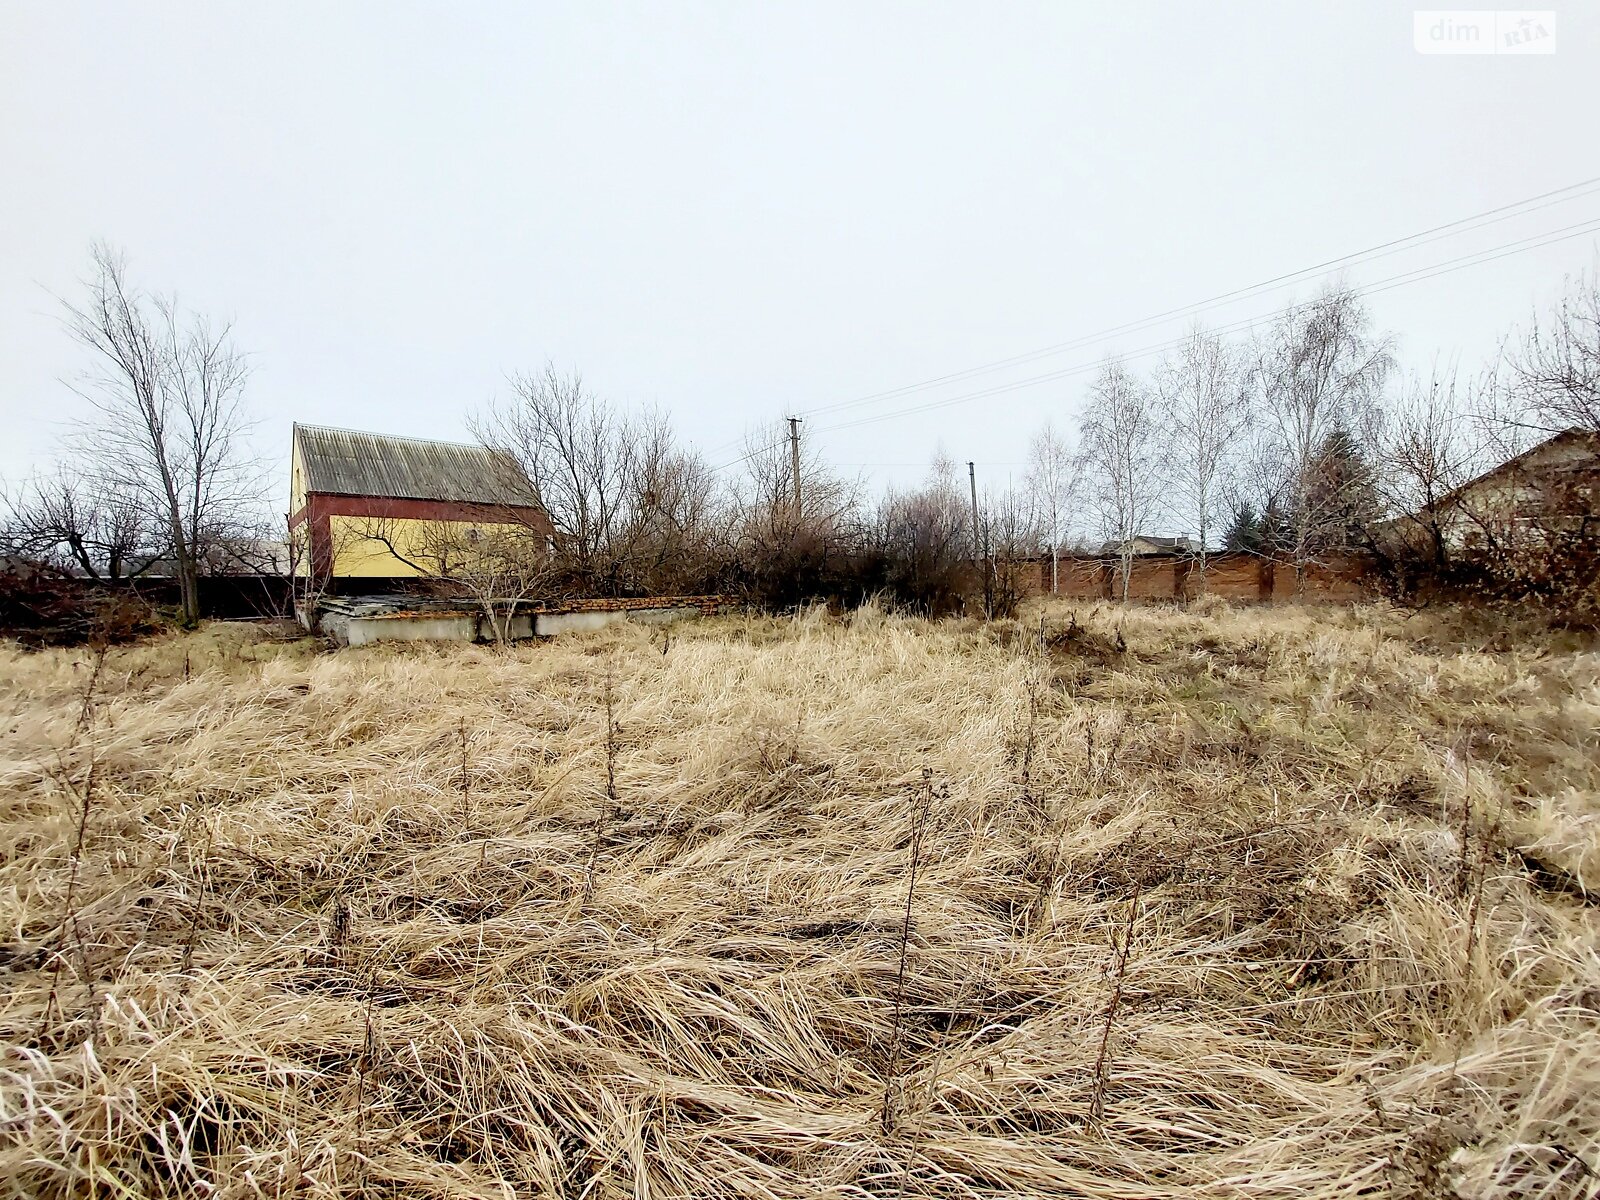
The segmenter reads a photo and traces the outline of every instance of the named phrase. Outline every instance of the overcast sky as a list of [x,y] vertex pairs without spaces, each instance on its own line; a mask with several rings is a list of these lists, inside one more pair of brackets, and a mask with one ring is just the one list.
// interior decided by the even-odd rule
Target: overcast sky
[[[753,426],[1052,346],[1599,175],[1597,5],[1561,8],[1553,56],[1422,56],[1413,48],[1412,6],[1390,3],[836,4],[364,3],[0,3],[0,474],[13,480],[41,466],[78,403],[61,381],[82,368],[51,294],[73,296],[97,237],[125,249],[137,281],[233,321],[255,367],[249,391],[262,454],[285,457],[291,421],[463,439],[465,414],[504,389],[507,373],[553,361],[616,402],[660,405],[717,464],[738,457],[737,439]],[[1029,433],[1048,417],[1070,426],[1086,373],[848,429],[830,427],[1146,348],[1182,330],[1181,319],[997,371],[807,419],[827,456],[884,483],[914,480],[938,443],[994,481],[1020,472]],[[1592,233],[1374,295],[1370,307],[1412,365],[1454,352],[1476,365],[1507,327],[1600,253]],[[1590,193],[1349,270],[1359,285],[1600,217],[1600,193]],[[1307,282],[1204,314],[1215,325],[1258,315],[1314,289]]]

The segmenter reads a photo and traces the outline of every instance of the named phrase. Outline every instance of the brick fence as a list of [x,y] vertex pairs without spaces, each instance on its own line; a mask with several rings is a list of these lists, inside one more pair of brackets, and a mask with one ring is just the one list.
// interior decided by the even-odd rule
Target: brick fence
[[[1208,556],[1203,585],[1198,562],[1190,555],[1144,555],[1132,559],[1128,591],[1130,599],[1148,601],[1196,598],[1207,593],[1238,601],[1303,600],[1348,603],[1371,597],[1372,592],[1363,582],[1367,563],[1358,555],[1341,555],[1308,565],[1298,587],[1293,563],[1244,552],[1225,552]],[[1071,556],[1058,559],[1056,596],[1074,599],[1111,599],[1120,596],[1119,561],[1114,558]],[[1049,558],[1016,564],[1022,592],[1030,596],[1051,595],[1052,570]]]

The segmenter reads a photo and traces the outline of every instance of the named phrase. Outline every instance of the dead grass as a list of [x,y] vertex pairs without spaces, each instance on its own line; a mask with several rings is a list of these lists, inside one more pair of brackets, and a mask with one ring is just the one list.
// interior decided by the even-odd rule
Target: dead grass
[[1083,607],[1009,624],[925,623],[867,610],[848,618],[718,619],[658,639],[633,626],[502,654],[483,648],[317,651],[228,627],[109,652],[95,683],[87,653],[2,651],[0,774],[8,809],[0,835],[0,1196],[297,1197],[1301,1196],[1576,1196],[1600,1194],[1600,752],[1600,655],[1584,637],[1388,610],[1238,609],[1212,604],[1199,611]]

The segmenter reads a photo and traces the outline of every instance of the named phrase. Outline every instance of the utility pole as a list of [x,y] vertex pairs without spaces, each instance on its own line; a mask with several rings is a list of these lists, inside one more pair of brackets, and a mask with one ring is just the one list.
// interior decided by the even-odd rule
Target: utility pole
[[788,417],[791,457],[791,464],[793,491],[794,519],[798,523],[801,515],[802,495],[800,465],[799,430],[800,418]]
[[969,481],[971,492],[972,530],[973,556],[975,564],[981,557],[981,547],[980,543],[978,509],[975,478],[975,465],[974,461],[969,461]]
[[975,477],[975,463],[969,460],[969,481],[971,498],[973,549],[974,565],[982,571],[985,616],[988,620],[992,614],[992,599],[990,585],[989,566],[984,556],[980,538],[979,515]]

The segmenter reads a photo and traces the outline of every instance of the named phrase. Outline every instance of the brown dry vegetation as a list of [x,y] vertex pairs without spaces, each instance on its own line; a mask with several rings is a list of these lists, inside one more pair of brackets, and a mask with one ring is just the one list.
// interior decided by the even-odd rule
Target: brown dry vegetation
[[1591,642],[1461,615],[1412,617],[1390,610],[1233,609],[1209,602],[1184,612],[1096,607],[1013,624],[929,623],[863,610],[850,618],[718,619],[663,635],[632,627],[499,653],[481,648],[319,651],[230,627],[105,653],[3,651],[0,1009],[0,1195],[554,1197],[1595,1195],[1600,1175],[1600,925],[1586,889],[1600,889],[1600,658]]

